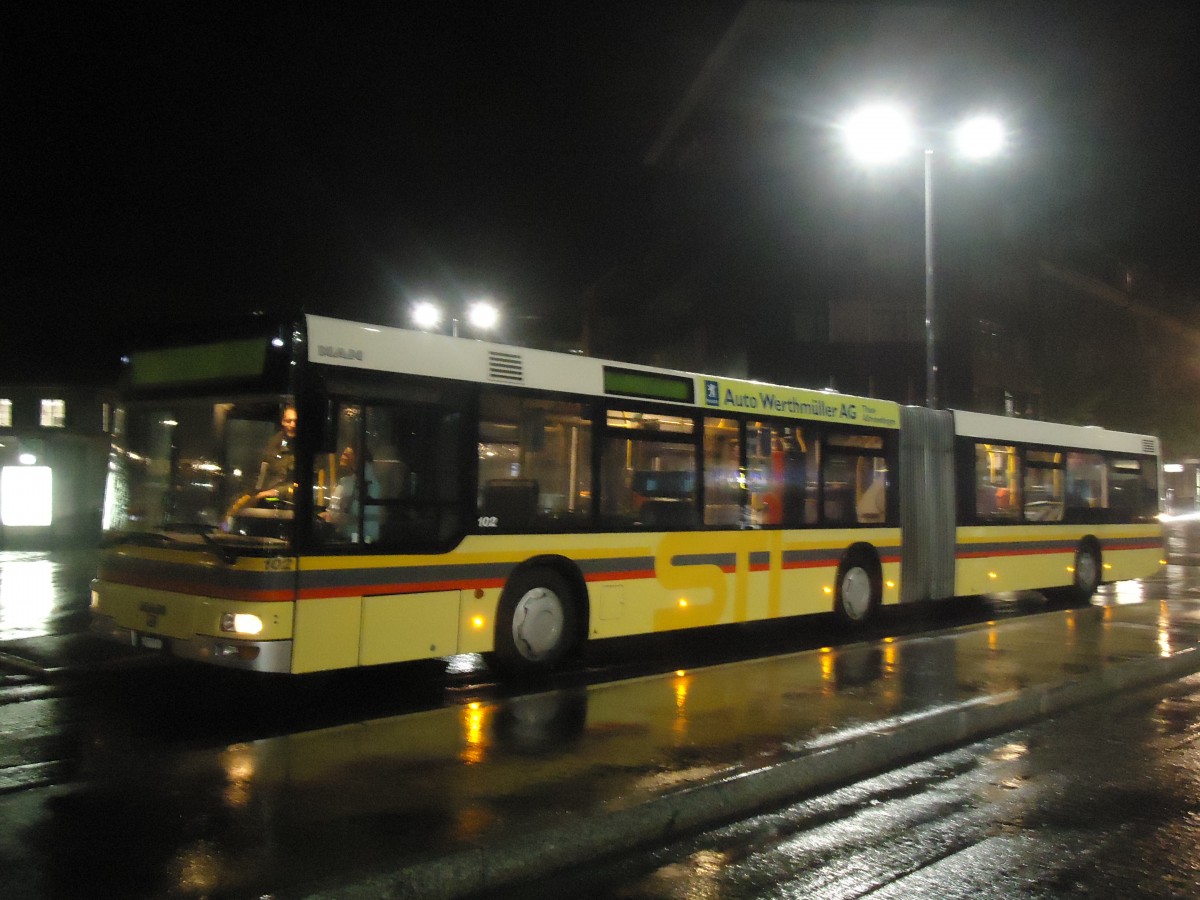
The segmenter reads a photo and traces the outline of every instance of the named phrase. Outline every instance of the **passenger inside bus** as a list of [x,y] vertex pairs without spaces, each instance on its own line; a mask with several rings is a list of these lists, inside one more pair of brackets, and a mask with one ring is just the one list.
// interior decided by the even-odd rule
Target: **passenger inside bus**
[[[319,513],[319,518],[333,526],[343,541],[373,543],[379,532],[379,506],[369,504],[364,511],[359,501],[359,483],[356,463],[357,455],[352,447],[346,446],[340,454],[337,466],[338,478],[325,510]],[[364,454],[363,469],[363,482],[367,496],[371,498],[375,479],[369,452]],[[360,510],[362,515],[362,533],[359,532]]]

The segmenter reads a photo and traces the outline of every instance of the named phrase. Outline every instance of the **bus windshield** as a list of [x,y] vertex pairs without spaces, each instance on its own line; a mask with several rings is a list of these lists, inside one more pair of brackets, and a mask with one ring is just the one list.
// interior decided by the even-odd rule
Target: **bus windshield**
[[291,537],[295,494],[295,462],[296,410],[287,397],[266,395],[257,397],[147,400],[128,403],[118,414],[104,508],[104,529],[131,538],[140,535],[168,543],[215,541],[246,546],[276,547]]

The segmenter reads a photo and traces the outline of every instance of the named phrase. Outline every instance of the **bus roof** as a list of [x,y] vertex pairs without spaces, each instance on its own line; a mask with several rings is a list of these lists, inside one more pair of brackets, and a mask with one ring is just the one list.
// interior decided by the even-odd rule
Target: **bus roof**
[[955,431],[957,435],[997,442],[1007,442],[1120,452],[1138,455],[1159,455],[1159,441],[1155,436],[1113,431],[1091,426],[1073,426],[1027,419],[954,410]]
[[900,423],[900,407],[895,402],[652,367],[452,337],[406,329],[355,322],[308,314],[308,358],[310,363],[398,373],[427,375],[441,378],[594,396],[649,400],[697,407],[715,412],[732,412],[896,429]]

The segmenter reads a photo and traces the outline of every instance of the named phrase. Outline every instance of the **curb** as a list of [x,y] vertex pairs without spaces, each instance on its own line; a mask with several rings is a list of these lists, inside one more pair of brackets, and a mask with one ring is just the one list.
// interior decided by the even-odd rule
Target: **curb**
[[743,817],[773,805],[778,806],[816,790],[891,769],[916,756],[927,755],[1017,727],[1115,693],[1179,679],[1200,670],[1200,649],[1190,647],[1168,657],[1151,657],[1111,664],[1099,672],[896,716],[794,745],[791,757],[761,768],[741,771],[630,806],[593,815],[565,815],[561,822],[476,847],[404,866],[392,873],[376,874],[303,895],[310,900],[405,898],[440,900],[468,897],[553,873],[607,855],[667,841],[686,833]]

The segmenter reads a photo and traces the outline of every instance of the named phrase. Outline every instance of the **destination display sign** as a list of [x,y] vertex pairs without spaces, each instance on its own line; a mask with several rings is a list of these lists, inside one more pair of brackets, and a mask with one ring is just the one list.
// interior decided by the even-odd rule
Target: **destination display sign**
[[898,405],[890,401],[856,397],[824,392],[781,387],[727,379],[700,378],[698,386],[705,407],[717,410],[746,413],[758,413],[769,416],[823,421],[851,425],[898,428],[900,417]]

